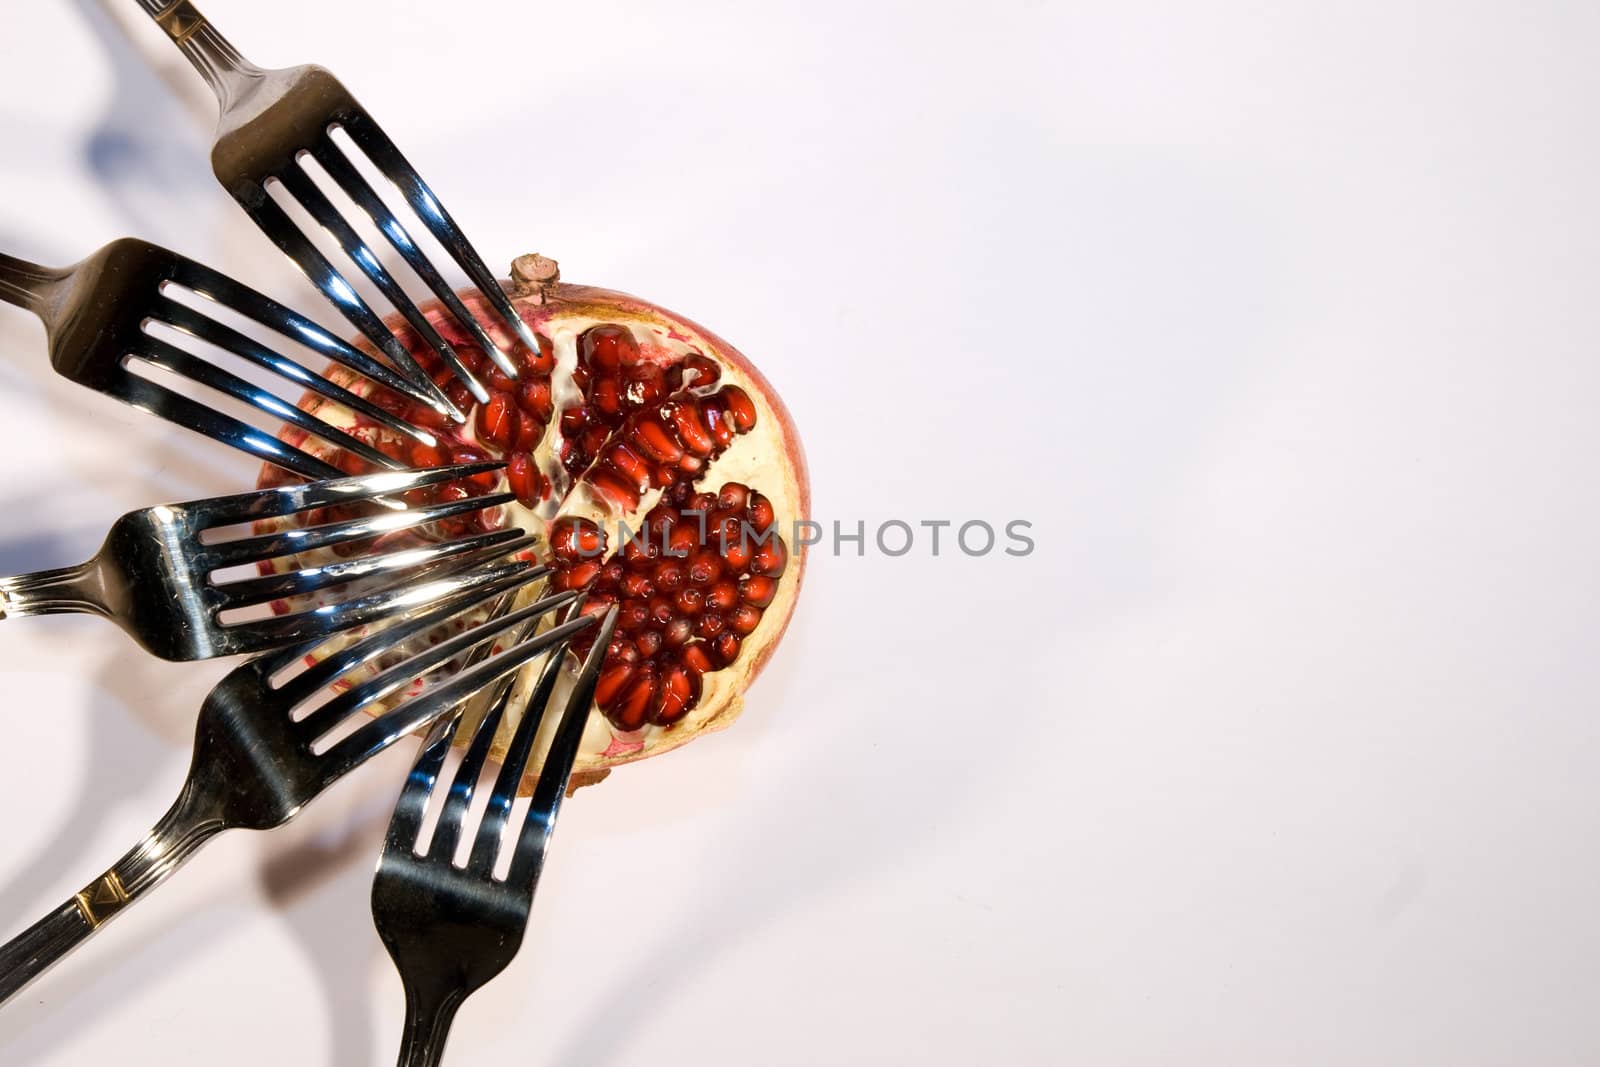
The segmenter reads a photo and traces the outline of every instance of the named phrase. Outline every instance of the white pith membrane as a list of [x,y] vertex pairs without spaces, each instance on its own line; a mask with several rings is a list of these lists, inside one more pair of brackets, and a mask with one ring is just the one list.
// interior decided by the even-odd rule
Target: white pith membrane
[[[675,362],[694,352],[713,358],[722,371],[715,387],[736,386],[747,394],[756,409],[756,422],[690,480],[696,492],[716,493],[724,484],[737,481],[771,500],[776,526],[788,549],[788,563],[755,629],[744,637],[740,654],[729,666],[703,674],[699,701],[683,720],[668,726],[647,725],[636,731],[621,731],[596,708],[589,716],[574,769],[574,784],[597,781],[617,765],[668,751],[705,732],[726,727],[742,712],[743,693],[787,626],[801,582],[804,548],[793,536],[797,520],[808,518],[803,455],[787,413],[775,407],[773,390],[732,347],[683,319],[634,298],[598,289],[553,283],[511,292],[524,320],[552,344],[555,363],[550,378],[554,412],[532,454],[539,470],[552,484],[553,492],[530,508],[518,501],[495,508],[500,528],[518,527],[539,539],[531,554],[542,562],[550,559],[547,535],[551,521],[568,516],[592,520],[607,533],[606,561],[619,549],[619,523],[636,532],[664,490],[652,487],[630,511],[616,511],[611,500],[568,474],[561,465],[561,412],[582,397],[573,379],[580,336],[594,326],[624,326],[639,345],[642,361]],[[324,420],[379,445],[407,440],[355,417],[347,408],[310,394],[300,404]],[[532,786],[578,666],[577,656],[568,652],[549,712],[541,726],[524,787]],[[519,673],[507,718],[498,729],[493,752],[498,758],[516,726],[516,716],[537,681],[542,658]],[[503,351],[512,351],[514,340],[470,294],[461,296]],[[470,411],[467,423],[453,432],[493,458],[501,458],[501,448],[478,439],[477,418]],[[274,569],[281,572],[322,563],[333,554],[327,549],[274,561]],[[375,391],[369,382],[333,365],[326,374],[361,396]],[[308,453],[332,459],[334,449],[287,429],[282,437]],[[470,706],[457,737],[465,740],[487,707],[486,693]],[[447,339],[461,335],[439,307],[423,309]],[[544,581],[527,587],[512,607],[520,607],[554,591]],[[294,525],[299,516],[258,524],[261,533]],[[507,479],[502,472],[493,493],[507,489]],[[329,642],[318,653],[331,654],[340,644]],[[351,631],[342,641],[351,642],[367,631]],[[270,469],[263,480],[282,477]],[[295,610],[313,599],[295,600]]]

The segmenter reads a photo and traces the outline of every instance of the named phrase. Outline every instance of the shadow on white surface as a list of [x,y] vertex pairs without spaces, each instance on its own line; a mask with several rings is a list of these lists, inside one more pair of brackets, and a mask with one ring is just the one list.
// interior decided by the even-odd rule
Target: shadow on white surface
[[[200,110],[205,101],[192,92],[199,78],[173,48],[168,60],[157,62],[138,48],[107,0],[74,0],[74,5],[103,51],[101,58],[112,75],[113,85],[106,107],[83,146],[84,165],[104,192],[129,233],[177,247],[193,237],[193,211],[185,207],[198,195],[210,196],[217,191],[199,131],[209,131],[216,114]],[[133,5],[121,4],[117,7],[133,13]]]
[[[339,1066],[386,1062],[386,1054],[374,1049],[371,1022],[373,1014],[371,971],[375,959],[382,955],[381,945],[369,917],[372,874],[388,824],[393,790],[383,787],[382,769],[362,776],[367,785],[356,810],[327,809],[332,817],[297,827],[301,840],[276,840],[277,850],[260,868],[260,883],[269,907],[279,915],[322,984],[321,1001],[326,1007],[330,1044],[326,1055],[315,1062]],[[413,758],[409,745],[404,745],[406,762]]]

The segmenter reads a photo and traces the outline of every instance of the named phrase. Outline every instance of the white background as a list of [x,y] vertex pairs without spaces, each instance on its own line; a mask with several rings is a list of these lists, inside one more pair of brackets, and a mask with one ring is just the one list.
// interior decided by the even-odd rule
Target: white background
[[[449,1062],[535,1065],[1120,1064],[1592,1064],[1600,1061],[1600,916],[1594,461],[1597,386],[1596,9],[1579,3],[1202,2],[435,4],[212,0],[205,9],[259,63],[323,62],[341,75],[407,150],[497,269],[534,249],[561,259],[566,277],[638,292],[706,323],[752,355],[788,399],[809,450],[819,520],[1029,519],[1038,547],[1030,557],[815,555],[794,626],[737,728],[581,793],[567,809],[523,953],[460,1014]],[[397,1049],[401,990],[367,916],[372,860],[411,747],[403,745],[274,834],[226,838],[0,1015],[5,1064],[386,1065]],[[308,291],[210,178],[212,108],[203,86],[132,2],[8,4],[0,37],[0,249],[62,264],[123,233],[164,242],[309,307]],[[195,707],[226,664],[162,665],[95,619],[5,621],[0,923],[8,934],[76,889],[139,838],[180,784]],[[73,563],[124,509],[248,486],[253,465],[54,377],[29,316],[1,311],[0,571]]]

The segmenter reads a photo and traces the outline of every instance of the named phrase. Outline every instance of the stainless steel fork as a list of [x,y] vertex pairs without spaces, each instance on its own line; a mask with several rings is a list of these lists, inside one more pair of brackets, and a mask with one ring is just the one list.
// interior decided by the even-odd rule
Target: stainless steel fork
[[230,526],[332,506],[352,505],[500,469],[501,463],[482,463],[408,472],[391,472],[305,484],[134,511],[117,519],[97,556],[82,565],[0,579],[0,618],[76,612],[111,618],[149,652],[168,660],[191,660],[254,652],[306,640],[374,620],[412,592],[403,585],[374,595],[353,596],[312,610],[225,623],[223,613],[378,577],[397,584],[435,569],[439,564],[493,550],[504,552],[523,535],[521,529],[509,529],[349,557],[280,574],[221,581],[213,573],[288,555],[376,538],[510,501],[514,494],[504,493],[396,510],[268,534],[213,540],[202,535]]
[[329,71],[312,65],[265,71],[248,62],[188,0],[137,0],[205,78],[219,100],[220,119],[211,161],[217,178],[253,219],[365,336],[399,364],[406,349],[270,195],[267,187],[275,181],[321,226],[417,333],[439,355],[481,403],[488,400],[487,392],[303,167],[307,158],[314,160],[371,221],[400,256],[507,376],[517,377],[514,364],[466,307],[330,134],[339,129],[397,189],[427,229],[448,252],[502,321],[531,352],[539,350],[534,336],[438,198],[363,107]]
[[236,312],[392,390],[445,411],[449,404],[438,391],[423,389],[284,306],[210,268],[161,247],[131,238],[112,242],[73,267],[54,270],[0,253],[0,299],[35,313],[46,325],[52,367],[64,377],[309,478],[339,477],[345,472],[244,422],[134,372],[128,365],[135,360],[205,386],[357,455],[380,468],[402,468],[403,464],[289,401],[151,332],[162,325],[224,350],[299,387],[313,391],[359,415],[428,445],[436,443],[433,435],[170,295],[174,285],[213,305]]
[[[337,649],[284,681],[279,677],[317,654],[320,641],[259,657],[232,671],[209,695],[201,708],[190,772],[176,802],[137,846],[72,898],[0,948],[0,1001],[8,999],[135,901],[161,883],[217,833],[234,828],[265,830],[283,824],[329,785],[411,731],[425,727],[473,693],[523,665],[593,622],[588,617],[571,620],[512,646],[413,695],[347,734],[336,733],[357,712],[437,672],[474,646],[574,600],[572,592],[546,597],[519,611],[490,619],[387,666],[379,658],[409,651],[436,628],[542,575],[524,563],[477,571],[470,586],[428,611],[398,619],[381,631]],[[363,666],[377,670],[369,677],[351,674]]]
[[[464,999],[506,968],[520,947],[553,827],[592,704],[597,675],[616,622],[617,608],[612,606],[568,696],[523,821],[507,835],[513,806],[560,671],[564,649],[553,647],[516,726],[464,865],[455,862],[471,800],[514,689],[502,689],[477,727],[457,769],[430,841],[418,852],[426,808],[461,721],[459,716],[439,720],[425,743],[393,814],[372,892],[373,921],[402,978],[406,999],[406,1018],[399,1067],[434,1067],[440,1062],[451,1022]],[[505,848],[510,847],[508,874],[495,876]]]

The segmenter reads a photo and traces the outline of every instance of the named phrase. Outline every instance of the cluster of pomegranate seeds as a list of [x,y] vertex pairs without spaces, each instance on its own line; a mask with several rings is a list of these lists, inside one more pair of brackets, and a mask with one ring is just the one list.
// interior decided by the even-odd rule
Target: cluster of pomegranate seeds
[[[758,413],[748,393],[734,385],[719,386],[720,367],[701,353],[644,352],[629,327],[612,324],[593,326],[580,335],[573,380],[583,399],[555,414],[552,394],[553,346],[542,334],[536,354],[519,345],[511,351],[520,377],[508,377],[450,322],[440,322],[441,333],[490,393],[480,406],[436,354],[406,330],[399,337],[457,407],[471,413],[471,436],[432,409],[379,388],[372,399],[436,435],[437,445],[423,445],[365,424],[351,431],[414,468],[506,459],[508,488],[527,507],[549,498],[554,488],[533,457],[554,417],[563,432],[558,462],[569,475],[588,484],[623,514],[631,514],[651,489],[663,489],[660,500],[609,558],[605,532],[590,519],[559,518],[549,527],[554,588],[589,590],[584,611],[599,614],[616,604],[620,611],[597,684],[595,702],[619,730],[676,724],[699,704],[703,676],[731,665],[775,597],[789,558],[770,499],[743,484],[728,481],[716,493],[696,492],[693,484],[739,435],[754,429]],[[408,493],[413,505],[459,500],[497,492],[499,473],[493,472]],[[500,508],[445,519],[435,528],[446,538],[490,530],[505,522]],[[366,473],[365,460],[341,451],[337,462],[351,473]],[[586,655],[595,637],[579,636],[574,650]],[[328,508],[313,524],[346,517]]]
[[735,386],[726,386],[704,397],[685,390],[626,418],[584,477],[586,482],[625,511],[634,510],[647,490],[688,483],[731,444],[735,435],[748,432],[755,425],[756,411],[747,393]]
[[[630,731],[649,725],[667,726],[679,721],[699,703],[703,675],[731,664],[771,603],[788,562],[788,550],[776,527],[772,502],[738,482],[728,482],[716,493],[695,493],[688,483],[673,484],[645,517],[641,530],[606,560],[606,533],[587,519],[564,518],[551,525],[556,589],[589,588],[586,613],[599,613],[619,604],[618,620],[596,688],[595,701],[615,727]],[[588,651],[580,636],[577,652]]]

